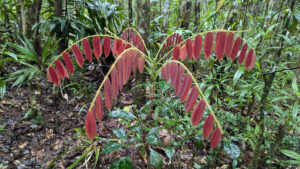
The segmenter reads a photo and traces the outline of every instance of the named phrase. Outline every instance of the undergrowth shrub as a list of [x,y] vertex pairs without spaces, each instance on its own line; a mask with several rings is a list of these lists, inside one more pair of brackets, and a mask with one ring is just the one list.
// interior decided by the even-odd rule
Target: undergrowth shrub
[[[209,60],[213,56],[213,49],[218,61],[221,65],[224,55],[225,55],[228,62],[244,64],[245,70],[251,71],[255,64],[256,55],[252,48],[248,50],[248,44],[240,37],[233,34],[238,31],[215,30],[198,34],[185,40],[179,33],[173,33],[165,39],[155,56],[151,55],[139,33],[134,28],[127,28],[123,32],[120,38],[114,35],[97,35],[89,36],[76,42],[55,59],[49,66],[47,70],[47,77],[49,81],[60,87],[65,78],[69,78],[74,72],[74,57],[78,66],[82,69],[86,58],[90,64],[95,56],[95,60],[104,57],[109,57],[111,52],[115,60],[106,74],[97,91],[89,107],[84,127],[90,146],[82,147],[77,148],[87,148],[87,151],[70,166],[73,167],[89,154],[91,156],[95,152],[95,159],[94,168],[96,167],[101,147],[104,154],[110,153],[121,147],[125,147],[129,144],[135,143],[141,147],[141,153],[144,159],[154,166],[158,168],[162,166],[162,161],[153,147],[161,144],[155,141],[157,137],[157,130],[165,127],[171,131],[173,127],[177,128],[183,124],[192,127],[186,127],[181,134],[189,136],[184,138],[184,140],[194,137],[198,131],[200,125],[203,129],[202,138],[209,140],[210,146],[210,150],[216,148],[220,142],[224,132],[215,112],[215,107],[211,106],[193,74],[185,64],[184,60],[198,61],[201,55],[202,48],[205,59]],[[150,80],[149,84],[151,91],[148,102],[141,109],[146,109],[145,113],[134,115],[128,111],[118,110],[112,110],[124,85],[129,81],[131,76],[135,76],[138,73],[144,73],[145,69]],[[171,116],[176,118],[173,122],[171,118],[166,118],[161,109],[162,104],[157,96],[156,89],[159,84],[159,80],[164,80],[169,83],[175,94],[184,105],[185,112],[190,113],[189,117],[174,113]],[[96,119],[100,126],[105,112],[109,112],[110,117],[123,119],[130,131],[127,135],[123,129],[117,129],[113,132],[119,139],[102,138],[98,136]],[[168,144],[165,148],[165,152],[170,159],[173,157],[175,149],[170,148]],[[113,142],[103,146],[93,143],[94,139],[99,140],[104,139]],[[128,142],[125,141],[131,133],[136,133],[136,139],[132,139]],[[201,123],[201,118],[205,116],[204,123]],[[56,159],[49,166],[53,165]],[[71,51],[74,55],[69,55]],[[135,120],[135,124],[130,123]],[[128,163],[128,158],[124,158]],[[155,116],[151,116],[154,112]],[[158,122],[161,122],[161,127]]]

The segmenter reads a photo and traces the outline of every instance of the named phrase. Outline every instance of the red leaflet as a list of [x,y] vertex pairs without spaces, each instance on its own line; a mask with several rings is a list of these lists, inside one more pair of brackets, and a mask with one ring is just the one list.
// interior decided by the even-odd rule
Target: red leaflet
[[89,62],[91,63],[92,59],[92,53],[90,45],[88,39],[83,39],[82,42],[83,49],[86,57]]
[[140,49],[144,54],[145,47],[143,43],[141,41],[140,45]]
[[66,69],[62,63],[59,59],[56,59],[54,62],[57,72],[57,73],[62,80],[63,80],[65,75],[64,74],[65,71],[63,70]]
[[221,139],[221,132],[219,128],[217,127],[211,137],[210,142],[210,149],[213,149],[217,146]]
[[191,88],[192,83],[192,79],[190,75],[188,74],[186,74],[184,78],[181,90],[180,99],[181,102],[183,102],[186,98],[190,88]]
[[94,113],[88,112],[87,116],[86,117],[85,126],[85,130],[88,137],[92,142],[94,138],[97,134],[97,128],[95,118],[93,114]]
[[233,40],[234,34],[231,32],[230,32],[227,37],[225,48],[225,53],[226,57],[229,57],[231,55]]
[[116,43],[117,56],[118,55],[119,56],[122,52],[124,48],[122,41],[123,40],[118,39]]
[[184,46],[180,48],[180,56],[179,57],[181,61],[184,61],[187,55],[186,47]]
[[212,52],[213,46],[213,32],[210,32],[206,33],[206,35],[204,41],[204,54],[206,59],[210,59],[209,58]]
[[225,49],[225,45],[227,37],[227,36],[226,32],[218,32],[217,35],[215,45],[215,52],[217,56],[219,62],[221,62],[222,59],[224,55]]
[[97,97],[96,101],[95,105],[96,103],[95,115],[98,120],[99,121],[101,122],[103,118],[103,112],[104,114],[103,108],[103,104],[101,92],[100,92]]
[[195,126],[200,123],[202,116],[205,110],[206,105],[204,100],[202,99],[201,99],[194,109],[191,115],[191,121],[193,126]]
[[144,69],[145,60],[145,56],[140,56],[138,59],[138,69],[140,73],[142,73]]
[[199,92],[199,91],[196,86],[192,86],[194,87],[192,88],[188,98],[186,102],[185,109],[186,107],[186,112],[188,112],[192,110],[197,99]]
[[214,123],[214,119],[212,115],[210,114],[209,114],[204,123],[203,130],[203,138],[205,138],[205,139],[209,137],[211,132],[213,128]]
[[231,53],[231,60],[234,61],[238,53],[242,40],[240,37],[237,37],[233,46]]
[[197,35],[195,38],[194,43],[194,56],[196,60],[199,56],[201,52],[202,44],[202,36],[201,35]]
[[177,46],[175,46],[172,53],[173,59],[174,60],[178,60],[180,55],[180,48],[177,44]]
[[109,79],[106,79],[106,81],[104,83],[105,101],[105,104],[108,109],[110,110],[112,107],[112,100],[113,102],[112,95],[111,84]]
[[248,45],[246,42],[243,46],[239,56],[238,63],[241,64],[242,64],[243,60],[244,61],[246,54],[248,46]]
[[177,75],[178,64],[175,62],[171,62],[171,85],[175,86],[176,79]]
[[94,54],[97,59],[102,55],[102,47],[100,38],[98,36],[94,36],[93,39],[93,46]]
[[171,78],[171,63],[170,62],[166,64],[166,81],[169,82],[170,82]]
[[161,78],[163,81],[166,77],[166,66],[163,66],[161,69]]
[[193,51],[193,45],[192,47],[193,43],[192,45],[193,41],[191,39],[187,39],[186,42],[186,49],[187,55],[189,59],[192,59]]
[[118,39],[114,39],[113,44],[112,55],[113,53],[114,58],[117,58],[118,54],[117,53],[117,43]]
[[175,84],[175,91],[178,98],[180,93],[181,87],[181,83],[184,71],[184,67],[180,65],[179,66],[177,72],[177,76]]
[[113,99],[115,99],[116,101],[118,93],[118,89],[117,74],[116,67],[114,67],[111,72],[110,75],[111,76],[112,90]]
[[49,69],[47,69],[47,77],[48,81],[53,83],[53,81],[51,77]]
[[126,59],[127,61],[128,52],[127,52],[125,53],[124,53],[122,57],[124,58],[122,59],[123,63],[122,76],[122,81],[123,79],[122,84],[125,85],[127,80],[126,77],[126,70],[127,64]]
[[79,48],[75,43],[72,47],[73,53],[74,53],[77,64],[82,68],[82,67],[84,63],[84,59],[82,54]]
[[131,59],[133,59],[132,64],[132,71],[135,76],[135,74],[137,69],[138,63],[138,59],[140,55],[138,51],[134,50],[133,54],[133,58]]
[[65,63],[67,67],[67,68],[72,75],[74,73],[74,69],[72,61],[69,54],[70,53],[64,52],[62,55],[64,59]]
[[252,48],[248,51],[247,55],[244,66],[245,66],[246,69],[248,69],[251,63],[253,54],[253,49]]
[[105,57],[108,57],[110,52],[111,42],[110,38],[108,36],[104,36],[104,41],[103,39],[104,47],[104,51]]
[[117,65],[117,83],[121,93],[123,86],[123,79],[122,75],[124,74],[122,74],[123,68],[123,57],[122,57],[118,60]]
[[132,62],[133,54],[133,50],[130,50],[128,53],[128,54],[127,58],[126,63],[127,61],[126,66],[127,64],[126,69],[126,81],[128,81],[129,80],[132,68]]
[[49,72],[49,74],[51,78],[50,79],[48,78],[49,81],[55,83],[53,84],[58,85],[60,81],[60,80],[55,70],[52,66],[49,66],[48,70]]
[[249,65],[248,69],[251,70],[255,64],[256,59],[256,55],[257,54],[253,53],[250,65]]

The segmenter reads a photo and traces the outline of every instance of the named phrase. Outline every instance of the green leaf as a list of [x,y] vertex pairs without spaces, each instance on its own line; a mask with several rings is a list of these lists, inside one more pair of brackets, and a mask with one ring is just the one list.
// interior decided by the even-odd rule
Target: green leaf
[[114,110],[116,111],[112,111],[109,115],[111,117],[124,119],[122,120],[132,120],[136,119],[136,116],[135,116],[130,112],[125,111],[121,110]]
[[226,0],[220,0],[217,7],[216,11],[219,11],[220,9],[223,5],[225,1]]
[[115,136],[121,139],[125,139],[125,135],[126,135],[124,130],[121,128],[116,128],[118,129],[114,129],[113,132]]
[[298,99],[294,104],[292,112],[292,119],[296,120],[299,110],[299,106]]
[[0,93],[1,99],[3,99],[6,89],[6,82],[4,80],[0,80]]
[[150,162],[155,168],[160,169],[162,168],[163,162],[161,157],[160,154],[158,154],[155,150],[151,149],[150,150]]
[[292,81],[292,87],[295,93],[298,93],[299,92],[297,83],[297,79],[295,76]]
[[224,149],[226,153],[227,154],[233,159],[235,159],[239,157],[240,155],[240,151],[239,147],[235,144],[231,142],[226,142],[224,145]]
[[174,157],[175,151],[174,147],[170,146],[168,146],[164,148],[164,150],[169,159],[172,159],[173,155]]
[[111,153],[115,151],[122,146],[122,144],[116,143],[109,143],[105,145],[102,149],[102,153],[107,154]]
[[73,164],[66,169],[72,169],[73,168],[82,160],[88,155],[88,153],[92,151],[92,148],[90,148],[82,155],[73,163],[71,163]]
[[95,148],[95,160],[93,169],[95,169],[97,165],[100,153],[100,148]]
[[281,152],[285,155],[289,157],[298,161],[300,161],[300,154],[299,154],[296,152],[294,152],[290,150],[283,149],[279,151]]
[[110,167],[110,169],[131,169],[132,167],[131,161],[129,157],[121,157],[121,158],[113,163]]
[[244,66],[243,66],[239,67],[239,68],[236,72],[233,79],[233,85],[234,87],[241,76],[244,72]]

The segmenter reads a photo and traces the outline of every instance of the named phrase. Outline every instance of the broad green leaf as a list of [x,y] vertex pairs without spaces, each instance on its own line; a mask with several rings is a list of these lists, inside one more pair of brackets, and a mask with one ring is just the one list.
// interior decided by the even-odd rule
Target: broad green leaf
[[6,89],[6,84],[4,80],[0,80],[0,93],[1,99],[3,99]]
[[105,145],[102,149],[102,153],[107,154],[109,154],[115,151],[122,146],[122,144],[116,143],[109,143]]
[[216,11],[220,11],[219,10],[223,5],[225,1],[226,0],[220,0],[217,7]]
[[300,154],[299,154],[296,152],[294,152],[290,150],[283,149],[279,151],[281,152],[285,155],[289,157],[298,161],[300,161]]
[[113,132],[115,136],[121,139],[125,139],[125,131],[121,128],[116,128],[118,129],[114,129]]
[[236,72],[233,79],[233,85],[234,87],[241,76],[244,72],[244,66],[240,66],[238,70]]
[[156,150],[150,149],[150,163],[157,169],[161,169],[163,164],[162,158],[161,158],[160,154],[155,151]]
[[292,118],[296,120],[297,114],[298,116],[299,108],[299,104],[298,99],[294,104],[292,112]]
[[113,163],[110,167],[110,169],[131,169],[132,167],[131,161],[129,157],[121,157],[121,158]]
[[239,157],[240,155],[240,151],[239,147],[235,144],[231,142],[226,142],[224,145],[224,149],[226,153],[227,154],[233,159],[235,159]]
[[170,146],[168,146],[164,148],[164,150],[169,159],[172,159],[173,155],[174,157],[175,151],[174,147]]
[[116,111],[112,111],[109,115],[111,117],[124,119],[122,120],[131,120],[136,119],[136,116],[134,115],[130,112],[119,110],[114,110]]
[[298,93],[299,92],[297,83],[297,79],[295,76],[292,81],[292,87],[295,93]]

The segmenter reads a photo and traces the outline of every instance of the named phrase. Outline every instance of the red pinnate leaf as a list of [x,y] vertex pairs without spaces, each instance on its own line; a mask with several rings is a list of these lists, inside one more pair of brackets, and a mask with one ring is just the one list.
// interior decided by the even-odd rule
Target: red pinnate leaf
[[49,81],[55,83],[53,84],[58,85],[60,81],[60,80],[55,70],[52,66],[49,66],[48,70],[49,72],[49,74],[51,78],[50,79],[48,78]]
[[115,99],[116,101],[118,93],[118,89],[117,74],[116,67],[114,67],[111,72],[110,75],[111,76],[112,90],[113,99]]
[[201,35],[197,35],[195,38],[194,43],[194,56],[196,60],[199,56],[201,52],[202,46],[202,36]]
[[197,87],[196,86],[192,86],[194,87],[192,88],[188,98],[186,102],[185,109],[186,107],[186,112],[188,112],[192,110],[199,94],[199,91]]
[[62,80],[63,80],[65,76],[64,75],[64,71],[65,73],[64,69],[66,69],[62,63],[59,59],[56,59],[54,62],[57,72],[57,73]]
[[248,45],[246,42],[243,46],[239,56],[238,63],[241,64],[242,64],[243,60],[244,61],[246,54],[248,46]]
[[183,76],[184,70],[183,66],[179,65],[177,72],[177,76],[175,84],[175,92],[178,97],[179,97],[181,87],[181,83]]
[[224,55],[225,49],[225,45],[227,37],[227,36],[226,32],[218,32],[216,37],[215,48],[215,52],[217,56],[219,62],[221,62],[222,59]]
[[108,36],[104,36],[104,41],[103,39],[104,47],[104,51],[105,57],[108,57],[110,52],[111,44],[111,40]]
[[202,99],[201,99],[194,109],[191,115],[191,121],[193,126],[195,126],[200,123],[201,119],[206,107],[205,101]]
[[132,71],[134,75],[135,75],[138,65],[138,61],[139,55],[140,55],[138,51],[134,50],[133,55],[132,61],[133,59],[132,64]]
[[117,43],[118,39],[114,39],[113,44],[113,48],[112,53],[115,58],[117,58],[118,54],[117,56]]
[[123,57],[119,59],[117,63],[117,79],[118,89],[119,87],[121,93],[123,86],[123,79],[122,75],[123,76],[122,72],[123,68]]
[[172,53],[173,59],[174,60],[178,60],[180,55],[180,48],[177,44],[177,46],[175,46]]
[[231,60],[234,61],[238,53],[242,40],[240,37],[237,37],[233,46],[231,53]]
[[227,37],[225,48],[225,53],[226,57],[229,57],[231,55],[233,40],[234,34],[231,32],[230,32]]
[[171,63],[170,62],[166,64],[166,81],[169,82],[170,82],[171,78]]
[[128,52],[128,56],[126,62],[127,62],[126,65],[127,65],[126,68],[126,81],[128,81],[129,80],[132,68],[132,62],[133,54],[133,50],[131,50]]
[[98,36],[94,36],[93,39],[93,46],[94,54],[97,60],[102,54],[102,46],[100,38]]
[[96,103],[95,115],[98,120],[99,121],[101,122],[103,118],[103,113],[104,113],[103,109],[103,105],[102,96],[100,92],[97,97],[96,101],[95,105]]
[[128,52],[124,53],[123,57],[122,55],[123,59],[122,58],[123,63],[122,76],[122,81],[123,79],[122,84],[125,85],[126,83],[126,79],[127,81],[126,76],[126,70],[127,64],[126,60],[127,60],[128,53],[126,53]]
[[85,126],[85,130],[88,137],[92,142],[94,138],[97,134],[97,128],[95,118],[93,114],[94,113],[88,112],[87,116],[86,117]]
[[49,69],[47,69],[47,78],[49,82],[53,83],[53,81],[51,77]]
[[166,66],[163,66],[161,69],[161,78],[162,80],[166,78]]
[[186,98],[188,94],[189,90],[191,87],[192,83],[192,79],[190,75],[188,74],[186,74],[183,80],[182,89],[181,87],[180,101],[183,102]]
[[65,52],[62,54],[62,55],[64,59],[66,66],[69,72],[72,74],[74,73],[74,67],[70,56],[69,53]]
[[248,68],[250,70],[254,67],[256,60],[256,56],[255,51],[252,56],[251,62]]
[[180,48],[180,56],[179,57],[181,61],[184,61],[187,55],[186,47],[184,46]]
[[145,60],[145,56],[140,56],[138,59],[138,69],[140,73],[142,73],[144,69]]
[[214,149],[219,143],[221,139],[221,132],[219,128],[217,127],[211,137],[210,142],[210,149]]
[[210,55],[211,57],[213,46],[213,42],[214,36],[213,32],[210,32],[206,33],[204,41],[204,54],[206,59],[209,59]]
[[73,53],[74,53],[77,64],[82,68],[82,67],[84,63],[84,59],[82,54],[79,48],[75,43],[72,47]]
[[203,138],[205,138],[205,139],[209,137],[213,128],[214,122],[214,117],[210,114],[209,114],[204,123],[203,130]]
[[191,39],[187,39],[186,42],[186,49],[188,58],[192,59],[193,57],[193,41]]
[[171,83],[174,87],[175,85],[177,74],[178,64],[175,62],[171,62]]
[[92,61],[92,53],[90,45],[88,39],[83,39],[82,42],[83,49],[86,57],[89,62],[91,63]]
[[122,52],[124,48],[122,41],[119,39],[117,39],[116,45],[117,55],[120,55]]
[[106,81],[104,83],[105,101],[105,104],[108,109],[110,110],[112,107],[112,99],[113,101],[112,97],[112,93],[111,84],[109,79],[106,79]]
[[252,48],[248,51],[247,56],[245,61],[245,65],[244,65],[246,69],[248,69],[251,63],[253,54],[253,49]]

